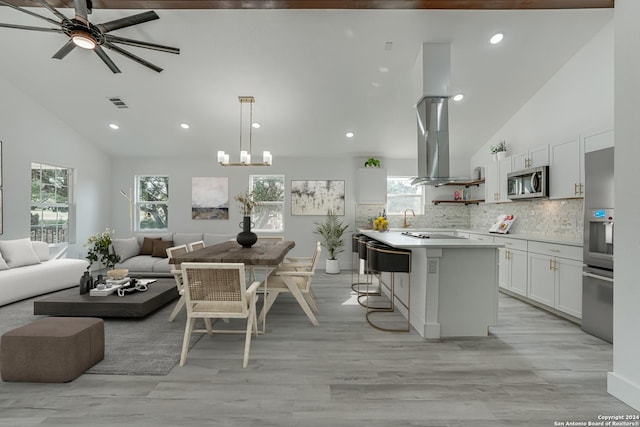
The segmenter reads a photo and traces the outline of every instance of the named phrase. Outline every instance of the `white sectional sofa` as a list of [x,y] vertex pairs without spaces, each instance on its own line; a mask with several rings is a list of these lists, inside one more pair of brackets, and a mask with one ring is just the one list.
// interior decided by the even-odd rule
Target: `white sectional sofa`
[[79,285],[80,278],[89,265],[86,260],[62,258],[60,259],[49,259],[49,249],[47,244],[43,242],[32,242],[28,239],[23,239],[0,241],[0,306],[31,297]]
[[113,239],[112,250],[121,257],[120,262],[116,264],[115,268],[129,269],[129,276],[137,276],[154,277],[171,276],[170,269],[166,255],[166,248],[191,243],[202,240],[208,246],[235,238],[235,234],[184,233],[142,233],[130,238],[120,239]]

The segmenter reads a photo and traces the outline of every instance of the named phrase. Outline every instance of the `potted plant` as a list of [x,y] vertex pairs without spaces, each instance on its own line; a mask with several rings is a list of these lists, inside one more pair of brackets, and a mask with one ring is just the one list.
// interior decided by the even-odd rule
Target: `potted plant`
[[381,163],[380,160],[372,157],[371,157],[365,161],[364,166],[367,167],[377,167],[377,168],[381,167]]
[[322,245],[327,249],[329,257],[326,263],[325,271],[329,274],[340,274],[339,261],[335,256],[344,251],[343,246],[344,248],[343,236],[349,225],[344,225],[338,218],[335,212],[329,209],[324,221],[320,223],[314,223],[316,226],[314,233],[321,235],[323,239]]
[[490,146],[490,151],[494,156],[494,160],[499,160],[505,157],[506,156],[506,152],[507,150],[505,141],[500,141],[497,145],[493,146]]
[[105,268],[110,269],[114,268],[115,264],[120,261],[120,256],[119,256],[111,251],[112,237],[116,232],[107,228],[104,232],[95,234],[95,235],[89,237],[85,245],[89,248],[86,258],[90,263],[86,270],[90,270],[94,263],[98,262],[102,264]]

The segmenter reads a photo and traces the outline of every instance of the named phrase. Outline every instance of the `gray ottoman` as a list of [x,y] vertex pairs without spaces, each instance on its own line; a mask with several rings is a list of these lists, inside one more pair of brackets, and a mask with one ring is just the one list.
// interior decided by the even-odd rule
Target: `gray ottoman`
[[3,381],[44,382],[67,382],[75,379],[104,358],[104,322],[100,318],[47,317],[17,328],[2,335],[0,342],[0,375]]

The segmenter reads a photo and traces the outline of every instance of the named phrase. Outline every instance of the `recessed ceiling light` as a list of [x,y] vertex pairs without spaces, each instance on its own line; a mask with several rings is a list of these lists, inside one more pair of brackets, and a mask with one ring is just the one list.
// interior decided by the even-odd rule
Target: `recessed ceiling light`
[[187,123],[181,123],[180,126],[182,129],[189,129],[190,127],[191,126]]
[[371,86],[376,88],[380,87],[380,83],[376,82],[371,82]]
[[261,124],[257,122],[253,122],[255,123],[252,123],[252,127],[257,129],[261,127]]
[[352,132],[348,132],[344,135],[348,138],[353,138],[355,134]]
[[496,33],[490,38],[490,42],[491,44],[495,44],[500,43],[503,39],[504,35],[501,33]]
[[462,100],[464,97],[464,95],[460,93],[458,94],[456,94],[453,98],[453,100],[457,102],[458,101]]
[[109,126],[110,128],[114,130],[118,130],[120,128],[118,124],[114,123],[110,123]]
[[380,67],[379,68],[379,72],[383,73],[387,73],[389,72],[389,68],[387,67],[382,66]]

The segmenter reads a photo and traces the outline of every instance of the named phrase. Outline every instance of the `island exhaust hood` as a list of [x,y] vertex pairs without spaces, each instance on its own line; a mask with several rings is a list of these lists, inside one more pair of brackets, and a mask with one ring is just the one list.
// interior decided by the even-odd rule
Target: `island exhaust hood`
[[444,184],[469,181],[469,178],[457,177],[451,177],[449,167],[449,142],[448,105],[450,94],[450,45],[443,43],[424,43],[416,65],[418,73],[421,78],[423,96],[416,105],[417,123],[417,142],[418,176],[410,182],[414,185],[422,185],[439,186]]

